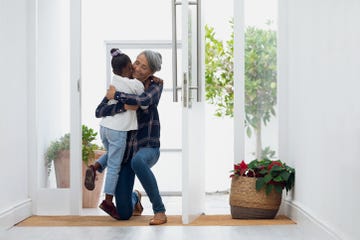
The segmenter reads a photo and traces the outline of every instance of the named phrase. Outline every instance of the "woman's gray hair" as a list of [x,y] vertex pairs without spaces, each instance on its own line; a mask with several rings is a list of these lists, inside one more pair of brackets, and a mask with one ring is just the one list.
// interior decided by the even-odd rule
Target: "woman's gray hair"
[[139,54],[139,55],[144,54],[148,62],[150,68],[153,73],[154,71],[154,73],[161,70],[162,58],[161,54],[158,52],[151,50],[144,50],[144,51]]

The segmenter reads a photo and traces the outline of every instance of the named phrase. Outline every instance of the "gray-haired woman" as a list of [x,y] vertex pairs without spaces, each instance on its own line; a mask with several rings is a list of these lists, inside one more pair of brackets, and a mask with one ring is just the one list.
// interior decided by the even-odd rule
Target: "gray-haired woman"
[[[138,96],[115,91],[115,88],[110,87],[104,100],[98,107],[96,111],[96,116],[100,117],[112,115],[119,113],[123,111],[132,109],[136,106],[149,106],[145,109],[137,108],[138,131],[129,131],[127,139],[127,146],[115,193],[117,213],[123,221],[128,219],[133,215],[141,215],[143,208],[141,204],[141,194],[137,191],[133,192],[135,173],[138,178],[149,198],[152,204],[154,216],[149,223],[151,225],[157,225],[167,223],[167,218],[165,214],[166,210],[159,192],[156,179],[151,169],[158,161],[160,154],[160,122],[157,108],[163,89],[163,84],[162,80],[153,76],[153,74],[161,69],[162,59],[160,53],[150,50],[145,50],[138,55],[133,65],[133,77],[143,82],[145,89],[144,93]],[[115,99],[119,102],[115,105],[106,105],[107,101],[111,99]]]

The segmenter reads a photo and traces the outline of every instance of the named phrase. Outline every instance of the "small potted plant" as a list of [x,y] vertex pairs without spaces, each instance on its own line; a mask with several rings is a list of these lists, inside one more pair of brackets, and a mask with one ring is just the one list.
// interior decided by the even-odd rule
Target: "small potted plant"
[[278,211],[281,201],[283,188],[287,192],[294,187],[295,175],[295,169],[289,166],[285,163],[279,160],[272,160],[266,159],[258,160],[256,159],[247,164],[243,160],[241,163],[235,164],[230,176],[232,179],[230,195],[230,199],[231,213],[233,218],[274,218]]
[[[45,154],[46,162],[47,162],[48,174],[50,174],[52,162],[54,162],[55,175],[58,188],[68,188],[70,184],[70,135],[71,134],[67,133],[55,141],[51,142]],[[105,153],[104,149],[93,142],[96,138],[97,134],[93,129],[86,126],[87,125],[82,125],[82,159],[83,165],[82,169],[84,179],[85,171],[87,166],[94,163],[99,157]],[[98,182],[94,191],[90,192],[83,188],[83,207],[97,207],[98,202],[101,191],[102,184],[103,180],[103,173],[101,174],[97,174],[97,180]]]
[[66,133],[61,137],[57,140],[51,142],[45,154],[45,157],[47,165],[48,175],[50,174],[51,170],[52,163],[54,163],[56,182],[58,188],[69,188],[70,184],[70,171],[69,173],[70,165],[69,159],[70,157],[70,134]]

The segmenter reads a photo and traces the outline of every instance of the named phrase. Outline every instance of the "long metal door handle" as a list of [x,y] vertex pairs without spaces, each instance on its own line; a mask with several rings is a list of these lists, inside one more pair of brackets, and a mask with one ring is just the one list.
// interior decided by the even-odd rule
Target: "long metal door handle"
[[176,9],[176,5],[178,5],[179,4],[175,1],[177,0],[173,0],[172,3],[172,61],[173,81],[173,102],[178,102],[178,95],[177,76],[177,36]]
[[[196,30],[196,43],[197,61],[196,65],[197,71],[196,75],[197,81],[196,86],[190,86],[190,88],[196,90],[196,98],[197,102],[200,102],[202,97],[201,95],[202,91],[202,73],[201,69],[202,61],[202,55],[201,50],[202,52],[201,38],[202,34],[201,33],[201,0],[195,1],[189,1],[189,5],[196,5],[196,23],[197,21]],[[177,74],[177,26],[176,17],[177,19],[176,10],[176,6],[181,4],[181,2],[177,2],[176,0],[172,0],[172,59],[173,81],[173,102],[178,102],[178,91],[182,87],[178,87]]]
[[197,102],[201,102],[201,101],[202,95],[201,97],[202,89],[202,64],[202,46],[201,42],[202,40],[201,17],[201,0],[197,0],[197,35],[196,33],[197,41],[196,39],[197,45]]
[[183,107],[186,108],[188,107],[189,95],[188,85],[187,74],[185,71],[183,74],[183,80],[182,95]]

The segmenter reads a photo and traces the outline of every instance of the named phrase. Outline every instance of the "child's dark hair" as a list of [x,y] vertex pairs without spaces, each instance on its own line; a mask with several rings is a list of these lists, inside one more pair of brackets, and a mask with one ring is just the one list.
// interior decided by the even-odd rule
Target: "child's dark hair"
[[121,73],[123,68],[126,67],[130,62],[131,64],[131,60],[128,55],[127,55],[122,52],[117,48],[112,48],[110,51],[112,57],[111,64],[113,71],[114,74],[116,74],[120,75]]

